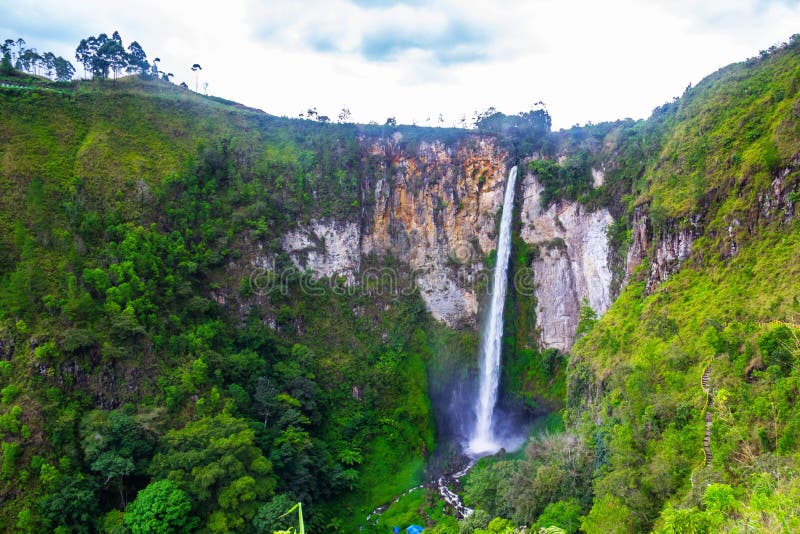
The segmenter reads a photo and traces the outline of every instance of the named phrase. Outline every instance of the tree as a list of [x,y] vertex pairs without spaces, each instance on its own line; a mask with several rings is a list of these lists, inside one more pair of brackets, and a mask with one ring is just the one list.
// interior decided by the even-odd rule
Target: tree
[[11,52],[11,48],[14,44],[14,41],[11,39],[6,39],[0,46],[0,53],[2,54],[2,58],[0,61],[0,73],[5,74],[10,74],[13,70],[13,66]]
[[0,53],[5,54],[10,54],[11,47],[13,46],[14,42],[12,39],[6,39],[4,42],[0,43]]
[[662,534],[702,533],[717,532],[722,531],[719,525],[713,525],[711,521],[712,517],[710,511],[702,511],[695,507],[689,508],[675,508],[672,504],[668,504],[661,514],[662,527],[657,531]]
[[87,73],[91,71],[91,67],[92,55],[91,47],[88,39],[82,39],[77,47],[75,56],[77,61],[83,65],[84,71],[84,79]]
[[99,473],[104,479],[102,486],[106,487],[113,482],[122,508],[126,503],[125,478],[135,473],[138,467],[139,474],[144,471],[144,466],[152,450],[152,445],[147,441],[142,428],[131,416],[119,410],[108,412],[101,410],[93,410],[84,415],[79,426],[79,434],[84,456],[92,471]]
[[90,533],[93,519],[97,516],[98,501],[95,493],[96,487],[93,480],[80,474],[75,477],[63,477],[59,490],[52,494],[45,496],[40,502],[40,506],[43,516],[49,523],[51,527],[66,527],[65,531],[80,533]]
[[587,534],[614,533],[628,533],[634,531],[634,524],[631,510],[617,498],[610,494],[607,494],[601,498],[596,500],[589,514],[583,517],[581,523],[581,527]]
[[511,520],[503,518],[497,517],[492,520],[488,524],[485,532],[488,534],[514,534],[516,530]]
[[96,38],[90,38],[89,42],[92,53],[91,60],[91,69],[94,77],[103,78],[107,78],[110,66],[107,56],[100,51],[104,49],[108,51],[108,42],[109,40],[106,34],[102,33]]
[[27,43],[26,42],[23,38],[18,38],[15,43],[17,47],[17,57],[22,54],[24,50]]
[[1,42],[0,45],[0,53],[4,54],[9,54],[10,58],[11,48],[14,46],[15,42],[13,39],[5,39],[2,44]]
[[132,474],[135,468],[133,461],[128,457],[122,456],[112,451],[108,451],[103,453],[91,464],[90,468],[95,471],[101,474],[105,479],[102,485],[107,486],[111,481],[115,481],[119,492],[120,500],[120,506],[125,507],[124,477]]
[[[113,52],[116,46],[122,46],[119,42],[109,39],[106,34],[102,33],[96,37],[92,36],[81,40],[76,50],[76,59],[83,64],[85,72],[91,72],[92,76],[98,78],[106,78],[111,67],[110,60],[110,52]],[[108,44],[110,40],[112,44]]]
[[[12,64],[16,65],[20,55],[24,52],[26,43],[24,39],[18,38],[16,41],[12,39],[6,39],[5,43],[9,48],[10,60]],[[15,46],[17,49],[16,53],[12,52],[12,50]]]
[[151,534],[189,532],[196,528],[199,519],[191,515],[192,503],[186,493],[169,480],[160,480],[150,484],[140,492],[128,508],[123,521],[133,534]]
[[118,32],[114,32],[113,37],[104,41],[97,51],[96,57],[96,61],[105,68],[103,77],[107,77],[109,68],[114,74],[115,81],[121,71],[126,68],[129,63],[127,54],[123,46]]
[[533,526],[536,529],[544,529],[551,526],[556,526],[562,529],[567,534],[572,534],[578,532],[581,522],[581,507],[576,499],[568,499],[555,502],[550,504],[546,507]]
[[41,64],[43,68],[45,74],[48,78],[52,78],[54,73],[55,67],[55,55],[51,52],[45,52],[41,57]]
[[256,515],[253,520],[253,525],[257,533],[262,534],[271,534],[275,531],[288,526],[292,524],[294,518],[286,516],[286,511],[293,506],[294,500],[285,494],[279,494],[274,497],[268,502],[260,507]]
[[480,128],[480,124],[490,117],[494,116],[497,112],[496,108],[492,106],[483,111],[475,111],[473,115],[473,124],[476,128]]
[[[146,58],[146,54],[137,41],[132,42],[126,50],[119,32],[115,31],[110,38],[105,34],[101,34],[96,37],[91,36],[81,40],[76,50],[76,58],[84,67],[84,72],[91,72],[95,78],[107,78],[109,70],[113,72],[115,80],[123,72],[144,74],[152,69]],[[159,71],[154,63],[152,70],[153,75],[157,76]],[[155,62],[160,61],[157,57]]]
[[20,69],[37,75],[37,69],[42,58],[37,52],[36,49],[27,49],[22,52],[18,58],[18,63],[21,67]]
[[34,517],[29,508],[24,508],[18,513],[17,518],[16,527],[18,532],[22,532],[28,534],[32,533],[37,532],[37,528],[36,521]]
[[71,63],[62,57],[60,56],[54,59],[55,76],[57,81],[68,81],[72,79],[75,73],[75,69]]
[[263,418],[264,427],[266,427],[269,417],[277,410],[278,402],[276,399],[278,392],[270,379],[266,377],[260,377],[257,382],[256,388],[253,400],[253,404],[256,414],[260,419]]
[[141,46],[137,41],[133,41],[128,47],[128,57],[127,72],[132,73],[136,73],[143,75],[151,69],[145,52]]
[[474,117],[475,125],[478,130],[495,134],[501,134],[504,138],[504,144],[515,154],[528,154],[532,152],[542,150],[551,128],[551,118],[543,103],[535,103],[535,108],[528,111],[509,116],[497,111],[493,106],[484,111],[475,113]]
[[338,119],[340,123],[346,123],[350,118],[352,114],[348,107],[343,107],[338,117]]
[[275,485],[271,462],[264,457],[261,451],[255,444],[255,434],[245,420],[236,418],[225,412],[213,417],[205,417],[197,421],[188,423],[182,429],[169,431],[164,438],[164,451],[153,458],[151,465],[152,474],[159,478],[168,478],[187,493],[192,499],[207,515],[209,528],[225,530],[240,530],[255,514],[259,503],[272,495]]
[[782,325],[762,335],[758,340],[758,347],[763,359],[768,366],[775,366],[781,369],[784,374],[788,374],[791,370],[794,359],[794,353],[798,352],[797,339],[788,327]]
[[588,299],[584,296],[581,302],[579,313],[579,321],[576,333],[576,337],[580,337],[588,332],[593,328],[597,321],[597,313],[593,310],[589,304]]
[[491,521],[490,515],[485,511],[477,508],[475,511],[459,523],[459,534],[472,534],[482,529],[486,529]]
[[198,71],[203,69],[202,68],[199,64],[196,63],[192,65],[191,70],[196,73],[196,77],[195,92],[198,92]]
[[510,516],[513,511],[509,502],[505,496],[510,490],[511,479],[518,467],[509,462],[499,462],[484,469],[473,470],[465,488],[464,494],[470,502],[484,510],[492,516]]

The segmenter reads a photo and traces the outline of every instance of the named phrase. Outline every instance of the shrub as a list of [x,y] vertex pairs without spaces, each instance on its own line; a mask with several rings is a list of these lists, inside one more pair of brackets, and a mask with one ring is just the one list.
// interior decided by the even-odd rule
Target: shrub
[[581,525],[581,506],[574,498],[567,500],[562,500],[548,505],[533,526],[534,530],[546,528],[552,526],[556,526],[564,530],[567,534],[571,534],[577,532]]
[[197,519],[191,515],[192,503],[186,493],[169,480],[161,480],[150,484],[138,494],[134,502],[129,505],[123,521],[133,534],[151,534],[184,532],[193,530],[197,525]]

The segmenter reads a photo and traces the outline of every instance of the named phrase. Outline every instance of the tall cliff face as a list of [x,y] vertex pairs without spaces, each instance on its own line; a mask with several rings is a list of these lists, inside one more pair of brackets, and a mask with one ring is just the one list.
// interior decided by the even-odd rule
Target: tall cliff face
[[[363,177],[367,208],[360,223],[319,219],[288,233],[282,240],[283,247],[298,268],[311,270],[316,277],[342,276],[349,284],[360,284],[360,277],[383,279],[387,272],[375,273],[361,269],[367,256],[391,257],[404,263],[433,317],[452,327],[476,327],[480,302],[490,284],[490,274],[485,267],[485,259],[496,246],[496,223],[500,212],[507,175],[506,155],[490,137],[469,136],[453,144],[423,142],[401,151],[399,137],[373,144],[369,150],[383,161],[377,177]],[[537,315],[541,345],[565,351],[570,349],[577,328],[580,305],[583,299],[600,315],[611,305],[611,275],[606,228],[614,221],[607,210],[589,212],[576,202],[561,202],[544,209],[541,205],[542,185],[528,172],[519,186],[521,200],[521,239],[539,249],[538,257],[531,266],[536,285]]]
[[365,254],[391,255],[407,263],[421,294],[433,316],[451,326],[475,326],[481,290],[486,288],[484,277],[484,259],[496,245],[496,218],[501,207],[506,178],[505,155],[490,139],[476,137],[450,148],[439,142],[420,144],[414,154],[398,153],[374,187],[374,210],[364,223],[361,251]]
[[563,351],[569,350],[575,337],[579,319],[579,310],[584,297],[597,315],[602,315],[611,305],[610,291],[612,275],[608,260],[610,252],[607,229],[614,219],[606,209],[589,212],[576,202],[558,202],[544,209],[541,204],[541,194],[544,188],[529,172],[523,182],[524,199],[522,207],[520,236],[527,243],[538,247],[538,257],[531,266],[536,284],[535,291],[537,302],[537,323],[541,332],[540,341],[543,346],[556,348]]
[[[311,271],[315,277],[342,277],[351,285],[357,285],[367,277],[388,285],[381,290],[408,290],[411,283],[417,287],[433,317],[452,327],[475,327],[481,292],[488,288],[484,260],[495,247],[495,223],[502,201],[506,177],[505,154],[490,137],[468,136],[450,145],[439,142],[422,142],[404,150],[401,136],[397,135],[371,144],[366,148],[380,163],[376,176],[361,176],[365,210],[360,221],[316,220],[290,231],[281,240],[282,247],[299,269]],[[410,273],[410,277],[401,276],[394,270],[362,270],[363,259],[372,255],[397,259]]]

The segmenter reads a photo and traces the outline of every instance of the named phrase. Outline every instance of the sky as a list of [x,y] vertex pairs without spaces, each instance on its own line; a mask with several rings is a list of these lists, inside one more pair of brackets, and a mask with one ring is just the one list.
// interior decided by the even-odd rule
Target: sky
[[537,102],[545,102],[556,129],[589,122],[646,117],[656,107],[683,93],[686,87],[731,62],[742,61],[800,31],[800,0],[252,0],[205,1],[147,0],[120,2],[113,0],[4,0],[0,5],[0,39],[23,37],[30,47],[64,56],[83,74],[73,54],[81,38],[119,30],[125,45],[136,39],[151,58],[161,57],[161,69],[175,74],[174,82],[196,87],[192,64],[200,63],[199,88],[208,83],[207,93],[243,103],[276,115],[294,117],[312,107],[335,121],[344,107],[351,111],[351,121],[384,123],[389,116],[401,123],[436,126],[471,125],[473,115],[492,106],[508,115],[532,109]]

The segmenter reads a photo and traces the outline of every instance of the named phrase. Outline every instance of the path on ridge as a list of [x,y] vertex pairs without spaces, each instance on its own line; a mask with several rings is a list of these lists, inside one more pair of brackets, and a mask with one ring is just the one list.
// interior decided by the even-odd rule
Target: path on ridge
[[705,465],[710,467],[712,460],[712,451],[710,445],[711,430],[713,421],[713,416],[712,411],[714,404],[713,394],[710,387],[710,377],[711,365],[709,364],[702,375],[701,382],[702,389],[708,398],[704,408],[705,426],[705,432],[703,442],[703,448],[705,456]]

